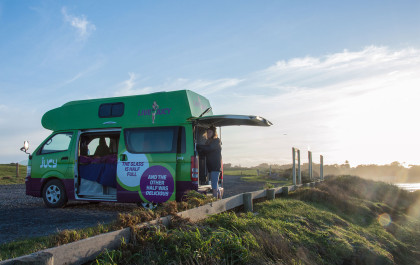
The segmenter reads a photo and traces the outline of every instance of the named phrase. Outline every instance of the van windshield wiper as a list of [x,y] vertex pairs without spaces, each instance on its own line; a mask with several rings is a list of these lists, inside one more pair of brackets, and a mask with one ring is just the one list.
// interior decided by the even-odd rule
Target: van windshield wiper
[[199,117],[199,118],[206,114],[207,113],[212,110],[212,107],[210,107],[206,109]]

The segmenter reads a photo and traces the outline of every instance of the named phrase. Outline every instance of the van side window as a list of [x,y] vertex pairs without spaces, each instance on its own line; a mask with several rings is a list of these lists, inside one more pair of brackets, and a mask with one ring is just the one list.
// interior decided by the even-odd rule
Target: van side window
[[110,103],[102,104],[100,105],[98,114],[100,118],[119,117],[121,117],[124,113],[124,103],[120,103],[122,102],[118,103]]
[[67,151],[69,147],[72,137],[73,133],[60,133],[53,136],[47,140],[43,146],[40,153],[42,154],[46,154],[58,152]]
[[146,128],[124,129],[125,140],[127,149],[130,153],[178,153],[178,143],[180,142],[178,138],[180,127],[176,126],[177,127],[166,127],[150,128]]
[[186,140],[185,127],[181,126],[180,125],[178,132],[178,138],[177,149],[177,153],[185,153],[186,151]]

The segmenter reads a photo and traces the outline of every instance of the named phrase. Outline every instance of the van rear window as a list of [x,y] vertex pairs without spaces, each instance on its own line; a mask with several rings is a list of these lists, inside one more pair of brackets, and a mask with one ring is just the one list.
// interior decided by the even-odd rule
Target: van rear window
[[[184,148],[178,148],[178,136],[179,132],[185,134],[185,130],[179,130],[179,127],[176,126],[172,127],[146,128],[124,129],[125,141],[127,149],[131,153],[176,153],[181,150],[185,150],[185,146]],[[182,143],[179,144],[183,145]]]
[[110,103],[102,104],[100,105],[98,115],[99,113],[99,117],[103,118],[114,117],[121,117],[124,113],[124,104],[120,102],[121,103]]

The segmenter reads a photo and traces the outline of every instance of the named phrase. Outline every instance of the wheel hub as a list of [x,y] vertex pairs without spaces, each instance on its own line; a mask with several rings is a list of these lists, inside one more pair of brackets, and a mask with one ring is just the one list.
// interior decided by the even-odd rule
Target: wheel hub
[[55,185],[52,185],[47,188],[46,197],[49,203],[50,203],[54,204],[58,202],[61,196],[61,193],[59,188]]

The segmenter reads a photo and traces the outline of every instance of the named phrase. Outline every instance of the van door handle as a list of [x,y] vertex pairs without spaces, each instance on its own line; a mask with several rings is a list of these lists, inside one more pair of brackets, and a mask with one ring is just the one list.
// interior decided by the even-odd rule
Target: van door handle
[[120,157],[120,161],[127,161],[128,159],[126,154],[121,154]]
[[68,157],[62,157],[61,160],[63,161],[64,160],[68,160]]

